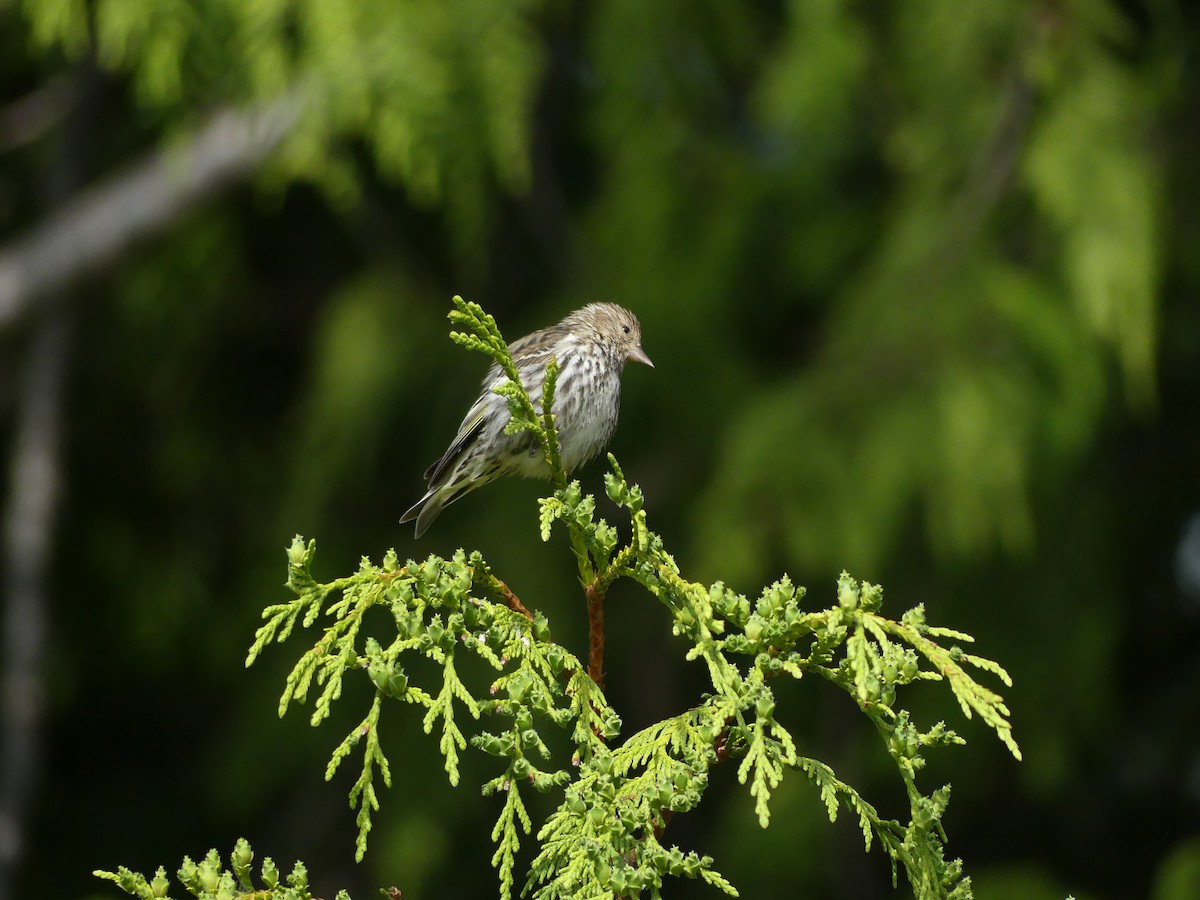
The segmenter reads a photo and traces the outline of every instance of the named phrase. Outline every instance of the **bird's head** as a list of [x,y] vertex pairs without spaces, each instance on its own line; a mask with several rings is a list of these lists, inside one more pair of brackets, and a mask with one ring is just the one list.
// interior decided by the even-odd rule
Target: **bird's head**
[[618,305],[610,303],[592,303],[577,312],[582,324],[593,331],[597,340],[611,347],[615,355],[623,361],[632,360],[654,368],[654,364],[641,346],[641,328],[639,320],[632,312]]

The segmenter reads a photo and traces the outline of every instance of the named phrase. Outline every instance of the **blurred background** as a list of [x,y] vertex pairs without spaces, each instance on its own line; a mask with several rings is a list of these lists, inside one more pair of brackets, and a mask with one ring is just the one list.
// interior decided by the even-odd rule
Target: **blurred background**
[[[312,730],[302,709],[278,721],[275,703],[304,636],[242,668],[262,607],[286,598],[284,548],[296,532],[318,539],[317,576],[329,580],[394,546],[402,557],[478,548],[529,606],[545,611],[559,640],[583,655],[587,629],[564,535],[538,540],[534,482],[500,482],[450,508],[420,542],[399,520],[475,394],[485,363],[450,343],[445,315],[454,292],[484,304],[512,340],[596,298],[618,301],[639,314],[655,369],[629,368],[614,450],[687,576],[754,594],[785,571],[824,608],[841,570],[884,585],[890,615],[924,602],[931,621],[974,633],[978,652],[1007,666],[1019,764],[937,686],[914,686],[908,702],[926,725],[945,717],[970,743],[932,756],[923,787],[953,782],[948,852],[963,857],[980,898],[1200,898],[1200,14],[1182,0],[857,3],[509,0],[0,0],[0,458],[4,459],[0,759],[0,896],[117,897],[88,873],[123,864],[145,872],[249,837],[259,855],[307,861],[319,895],[399,886],[407,899],[495,895],[488,834],[500,804],[477,795],[491,762],[471,754],[455,790],[411,707],[384,712],[393,774],[364,864],[354,864],[349,770],[322,781],[327,755],[370,702],[361,685],[349,689],[333,722]],[[666,837],[706,854],[749,897],[875,898],[907,895],[848,819],[829,826],[819,799],[798,775],[783,783],[764,833],[730,766],[697,812],[674,820]],[[624,583],[609,600],[609,696],[630,730],[688,708],[704,685],[654,602]],[[885,749],[847,698],[808,680],[788,687],[779,709],[807,755],[822,757],[888,815],[906,810]],[[687,881],[670,886],[673,897],[718,896]],[[586,490],[600,491],[603,464],[580,473]]]

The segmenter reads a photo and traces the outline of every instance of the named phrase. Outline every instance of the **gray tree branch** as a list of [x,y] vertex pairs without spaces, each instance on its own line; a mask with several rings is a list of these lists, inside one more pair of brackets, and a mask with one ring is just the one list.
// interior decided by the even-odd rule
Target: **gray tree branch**
[[39,139],[62,121],[78,98],[77,86],[73,84],[70,76],[64,73],[54,77],[0,111],[0,152],[9,152]]
[[60,434],[69,327],[67,310],[60,308],[39,323],[26,356],[10,473],[9,501],[4,514],[4,589],[3,642],[0,646],[0,822],[0,900],[7,896],[13,866],[20,857],[23,841],[22,826],[37,774],[37,727],[43,702],[42,660],[46,629],[45,581],[51,553],[60,484]]
[[80,192],[26,235],[0,249],[0,330],[28,314],[50,292],[63,288],[74,279],[113,260],[139,240],[167,226],[215,190],[247,177],[277,146],[297,122],[301,102],[293,95],[261,108],[244,111],[223,110],[210,118],[185,145],[158,150],[98,185]]

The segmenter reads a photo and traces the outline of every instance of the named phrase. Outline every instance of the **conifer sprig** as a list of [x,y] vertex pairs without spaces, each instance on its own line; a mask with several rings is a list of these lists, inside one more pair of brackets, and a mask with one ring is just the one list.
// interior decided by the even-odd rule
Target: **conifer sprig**
[[[422,707],[421,728],[436,738],[450,785],[459,785],[461,753],[471,747],[494,759],[498,772],[481,786],[484,794],[504,797],[491,833],[501,900],[514,897],[522,843],[535,829],[524,790],[559,795],[559,805],[539,826],[522,893],[538,900],[583,896],[660,897],[669,878],[697,878],[734,897],[738,891],[713,867],[713,859],[667,842],[672,817],[700,806],[713,768],[729,760],[752,798],[759,826],[770,825],[772,794],[791,772],[811,783],[832,822],[843,808],[856,815],[868,851],[876,840],[891,862],[894,882],[902,870],[918,898],[970,898],[971,889],[960,860],[946,860],[943,818],[951,793],[948,785],[926,792],[919,783],[929,749],[965,743],[943,723],[919,727],[900,701],[907,686],[917,681],[946,682],[965,717],[978,716],[1019,760],[1006,704],[998,693],[974,679],[973,670],[1011,684],[1001,665],[960,649],[974,640],[962,631],[929,625],[919,604],[896,620],[882,614],[883,590],[842,573],[828,608],[806,605],[806,592],[784,576],[752,599],[721,584],[705,585],[687,580],[648,520],[644,495],[610,454],[604,493],[629,522],[627,541],[596,512],[596,500],[562,472],[553,413],[555,368],[550,365],[538,407],[523,390],[496,323],[477,306],[455,297],[453,340],[488,355],[512,380],[496,390],[508,399],[512,429],[531,432],[542,447],[556,487],[540,504],[542,538],[566,528],[590,615],[587,667],[563,644],[552,642],[546,617],[528,609],[477,553],[402,562],[389,550],[378,567],[365,558],[355,574],[321,583],[312,572],[316,543],[296,536],[288,552],[288,587],[295,599],[267,607],[246,660],[251,665],[268,646],[326,622],[286,679],[278,712],[315,695],[310,722],[319,726],[341,698],[344,680],[365,677],[375,692],[365,717],[334,749],[325,777],[362,746],[362,770],[349,795],[357,811],[356,855],[361,859],[381,799],[376,780],[390,788],[393,775],[379,738],[379,715],[393,700]],[[690,708],[628,736],[603,694],[604,598],[619,579],[634,580],[662,605],[685,660],[703,663],[709,688]],[[839,688],[873,725],[904,784],[909,820],[886,819],[827,763],[802,755],[775,690],[779,678],[800,679],[811,673]],[[420,655],[441,672],[430,684],[417,685],[404,663]],[[140,897],[153,888],[145,879],[123,870],[102,875]],[[544,733],[548,726],[567,734],[572,758],[558,759]],[[482,682],[459,663],[463,655],[479,657],[494,675]],[[244,888],[245,866],[234,873]]]

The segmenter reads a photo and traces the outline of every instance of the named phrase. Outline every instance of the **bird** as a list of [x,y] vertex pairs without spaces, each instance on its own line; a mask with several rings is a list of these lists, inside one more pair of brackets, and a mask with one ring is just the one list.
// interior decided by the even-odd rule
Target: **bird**
[[[557,324],[531,333],[507,345],[523,386],[539,412],[545,368],[551,358],[557,359],[558,371],[553,407],[563,468],[568,473],[591,460],[605,447],[615,431],[620,407],[620,379],[627,360],[655,367],[641,345],[641,325],[634,313],[614,303],[596,302],[570,313]],[[483,379],[481,393],[464,417],[456,435],[444,454],[425,471],[426,493],[399,519],[402,524],[416,519],[415,538],[420,538],[446,506],[503,475],[548,478],[551,473],[538,442],[529,432],[504,433],[511,416],[506,399],[492,390],[510,380],[494,362]]]

